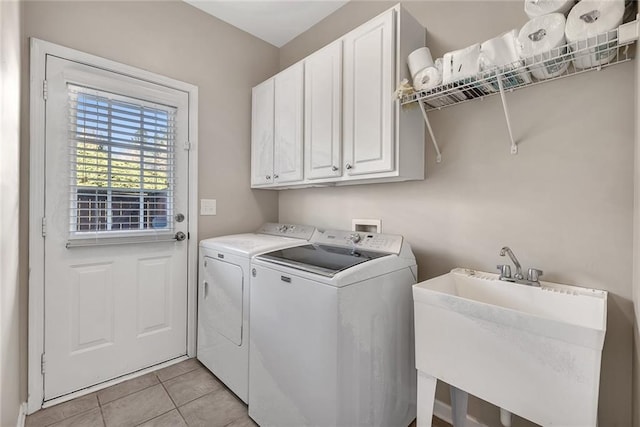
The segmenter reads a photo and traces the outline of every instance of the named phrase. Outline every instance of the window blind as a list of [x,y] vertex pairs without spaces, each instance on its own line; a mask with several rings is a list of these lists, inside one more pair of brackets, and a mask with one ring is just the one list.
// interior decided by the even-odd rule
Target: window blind
[[71,238],[113,237],[173,231],[175,168],[174,158],[176,109],[134,98],[69,84],[68,89],[69,111],[69,161],[71,174],[69,190],[70,200],[69,230]]

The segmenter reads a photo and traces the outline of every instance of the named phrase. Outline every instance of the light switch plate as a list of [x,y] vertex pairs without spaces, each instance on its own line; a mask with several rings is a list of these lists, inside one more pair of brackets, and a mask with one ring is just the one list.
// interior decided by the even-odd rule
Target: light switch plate
[[217,204],[216,199],[201,199],[200,202],[200,215],[216,215],[217,211]]

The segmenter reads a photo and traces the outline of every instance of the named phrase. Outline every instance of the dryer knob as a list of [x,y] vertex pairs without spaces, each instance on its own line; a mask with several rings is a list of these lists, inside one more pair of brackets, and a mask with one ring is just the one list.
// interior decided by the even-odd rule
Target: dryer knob
[[256,277],[257,273],[255,268],[253,268],[252,271],[252,276],[255,277]]

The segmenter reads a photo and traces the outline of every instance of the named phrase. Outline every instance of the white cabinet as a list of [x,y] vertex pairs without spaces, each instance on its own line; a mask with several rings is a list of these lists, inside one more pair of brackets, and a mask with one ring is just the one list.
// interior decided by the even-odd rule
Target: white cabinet
[[304,161],[305,179],[310,180],[337,177],[342,176],[342,125],[342,41],[339,40],[311,55],[304,60],[305,89],[304,94]]
[[275,76],[274,111],[274,182],[278,184],[303,180],[303,63],[298,63]]
[[402,78],[411,78],[405,61],[410,52],[425,45],[425,29],[401,6],[397,5],[272,78],[275,112],[262,105],[266,82],[254,88],[254,119],[252,141],[252,161],[269,162],[264,134],[268,134],[269,119],[255,117],[261,114],[272,115],[274,133],[273,168],[269,174],[269,165],[252,165],[252,186],[272,188],[295,188],[320,185],[343,185],[424,179],[424,122],[419,109],[402,109],[394,94]]
[[298,63],[252,89],[252,187],[277,185],[303,180],[303,63]]
[[273,182],[274,112],[274,79],[272,78],[253,88],[252,93],[252,106],[251,161],[251,186],[273,184]]
[[356,29],[344,37],[344,138],[345,167],[347,175],[360,175],[394,170],[395,166],[394,158],[395,150],[394,125],[394,106],[393,89],[395,85],[394,55],[395,30],[395,10],[390,10]]

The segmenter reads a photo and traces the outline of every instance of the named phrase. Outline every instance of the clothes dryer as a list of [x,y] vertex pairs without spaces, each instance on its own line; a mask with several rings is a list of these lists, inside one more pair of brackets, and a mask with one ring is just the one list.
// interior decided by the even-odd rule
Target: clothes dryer
[[278,249],[305,244],[315,231],[313,227],[297,225],[267,223],[254,233],[238,234],[207,239],[200,241],[199,269],[197,358],[241,399],[246,403],[248,399],[249,301],[250,259],[257,254]]

